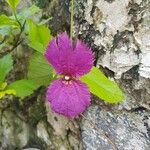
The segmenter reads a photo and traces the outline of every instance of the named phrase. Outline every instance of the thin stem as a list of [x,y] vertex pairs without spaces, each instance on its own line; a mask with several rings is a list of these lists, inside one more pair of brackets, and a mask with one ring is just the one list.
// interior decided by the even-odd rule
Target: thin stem
[[21,30],[22,28],[22,26],[20,22],[17,17],[16,11],[13,11],[14,16],[20,27]]
[[74,14],[74,0],[71,0],[71,14],[70,27],[70,37],[72,40],[73,36],[73,28],[74,22],[73,18]]
[[20,34],[19,32],[18,36],[16,36],[16,38],[14,42],[13,46],[10,47],[6,49],[3,50],[5,51],[0,52],[0,58],[1,58],[5,55],[6,55],[11,52],[16,48],[22,43],[23,39],[21,39],[21,36],[23,32],[25,27],[26,21],[23,23],[23,25],[20,30]]

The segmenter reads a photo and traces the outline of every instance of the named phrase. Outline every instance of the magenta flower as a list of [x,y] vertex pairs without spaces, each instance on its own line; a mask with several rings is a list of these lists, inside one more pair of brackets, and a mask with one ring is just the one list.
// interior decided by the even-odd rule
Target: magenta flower
[[51,107],[53,111],[66,116],[69,117],[73,118],[75,117],[84,111],[90,104],[90,93],[88,88],[85,83],[81,82],[78,78],[85,74],[89,72],[93,65],[93,55],[91,49],[86,45],[80,41],[78,40],[77,39],[75,46],[72,41],[68,36],[66,32],[65,32],[60,35],[59,35],[57,39],[55,38],[51,41],[50,42],[45,53],[45,56],[49,63],[53,66],[57,73],[57,74],[61,75],[59,79],[57,79],[48,87],[47,94],[47,98],[50,103]]

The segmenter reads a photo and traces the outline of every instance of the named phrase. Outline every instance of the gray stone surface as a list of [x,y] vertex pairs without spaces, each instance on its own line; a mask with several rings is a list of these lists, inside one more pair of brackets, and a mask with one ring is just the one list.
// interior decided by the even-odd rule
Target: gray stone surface
[[[101,101],[96,101],[97,106],[94,106],[88,109],[86,119],[83,119],[81,127],[82,129],[83,147],[87,150],[109,150],[113,149],[111,144],[101,135],[97,132],[87,120],[92,120],[90,121],[96,123],[98,128],[110,136],[119,150],[146,150],[150,149],[150,138],[148,133],[150,129],[147,117],[148,118],[150,114],[150,93],[149,58],[150,47],[149,44],[150,34],[149,17],[150,1],[146,0],[107,0],[81,0],[76,3],[75,26],[75,30],[74,34],[91,46],[96,56],[95,65],[100,68],[111,78],[115,79],[119,83],[120,87],[124,90],[126,97],[125,101],[117,105],[110,105],[106,104]],[[141,112],[137,110],[145,110]],[[144,123],[146,119],[148,123]],[[117,109],[117,112],[112,111]],[[94,98],[95,101],[98,98]]]
[[150,49],[149,42],[150,31],[149,24],[149,14],[150,2],[147,0],[142,1],[140,0],[136,1],[126,0],[116,0],[112,1],[98,0],[97,1],[91,0],[81,0],[76,3],[75,26],[75,35],[90,45],[95,53],[96,57],[95,64],[103,70],[110,78],[114,78],[120,85],[126,94],[126,101],[120,105],[117,109],[124,108],[129,110],[140,107],[150,108],[150,95],[149,93],[150,89],[148,83],[150,82],[149,75],[149,53]]
[[[82,131],[83,147],[83,149],[90,150],[112,150],[116,149],[121,150],[149,150],[150,148],[150,130],[149,132],[150,127],[148,122],[150,121],[150,115],[147,111],[143,110],[132,112],[109,111],[104,108],[100,108],[97,106],[91,106],[85,115],[85,117],[82,121],[81,127]],[[111,143],[112,141],[116,146],[116,147]]]
[[1,146],[0,144],[0,149],[4,150],[6,149],[10,150],[16,148],[16,147],[20,148],[24,147],[27,143],[29,138],[29,132],[28,125],[23,121],[19,118],[16,117],[15,114],[10,111],[5,111],[1,117],[2,117],[0,127],[0,140]]

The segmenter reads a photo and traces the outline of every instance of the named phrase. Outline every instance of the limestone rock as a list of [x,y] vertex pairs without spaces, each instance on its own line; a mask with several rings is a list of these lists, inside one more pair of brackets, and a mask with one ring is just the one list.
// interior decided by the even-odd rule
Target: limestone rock
[[0,137],[1,148],[2,150],[4,149],[11,150],[15,148],[19,148],[19,149],[23,147],[27,144],[29,137],[29,132],[28,125],[24,122],[15,116],[16,115],[11,112],[7,111],[1,116],[2,118],[0,126]]
[[149,114],[144,110],[140,110],[136,112],[118,112],[105,110],[104,108],[100,109],[100,108],[96,106],[91,106],[88,110],[83,120],[81,125],[83,142],[83,148],[87,150],[112,150],[116,149],[121,150],[149,150],[150,146],[150,138],[149,127],[148,123],[150,119],[150,114]]

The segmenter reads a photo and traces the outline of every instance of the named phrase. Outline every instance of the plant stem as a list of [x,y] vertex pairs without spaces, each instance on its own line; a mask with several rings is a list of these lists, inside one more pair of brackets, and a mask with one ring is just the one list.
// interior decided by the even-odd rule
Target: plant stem
[[14,16],[20,27],[21,30],[22,26],[20,22],[17,17],[16,11],[13,11]]
[[70,27],[70,37],[72,40],[73,36],[73,28],[74,22],[73,18],[74,14],[74,0],[71,0],[71,14]]
[[22,43],[23,39],[21,39],[21,36],[23,32],[25,27],[26,21],[23,23],[23,25],[20,30],[20,32],[16,38],[16,40],[14,42],[13,46],[10,47],[6,49],[3,50],[5,51],[0,52],[0,58],[1,58],[11,52],[16,48]]

